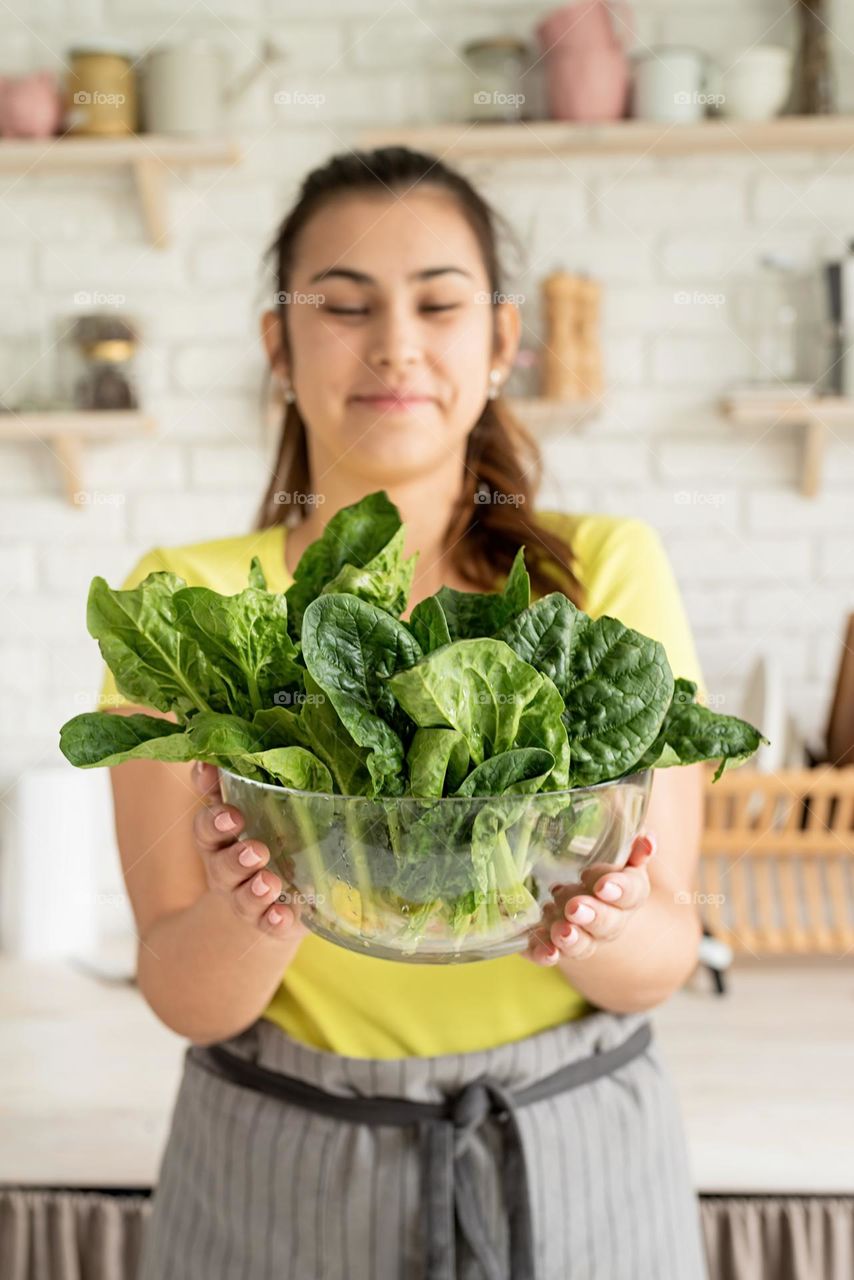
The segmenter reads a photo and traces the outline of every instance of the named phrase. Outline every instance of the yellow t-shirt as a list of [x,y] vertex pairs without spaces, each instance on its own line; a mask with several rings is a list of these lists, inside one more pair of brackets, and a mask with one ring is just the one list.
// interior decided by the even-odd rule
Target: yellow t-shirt
[[[541,968],[520,955],[447,966],[407,964],[355,954],[311,934],[304,939],[263,1015],[296,1040],[346,1056],[388,1058],[470,1052],[521,1039],[589,1012],[590,1005],[555,968]],[[576,573],[586,590],[585,611],[594,617],[607,613],[664,644],[674,674],[697,681],[699,697],[705,700],[707,693],[676,580],[658,533],[644,520],[603,515],[544,512],[539,516],[569,539],[576,556]],[[291,582],[284,560],[285,527],[274,526],[259,532],[176,547],[156,547],[140,558],[121,586],[130,589],[155,570],[171,570],[191,585],[202,585],[228,595],[245,587],[251,556],[258,555],[271,590],[284,591]],[[128,703],[117,691],[112,675],[106,667],[100,706]]]

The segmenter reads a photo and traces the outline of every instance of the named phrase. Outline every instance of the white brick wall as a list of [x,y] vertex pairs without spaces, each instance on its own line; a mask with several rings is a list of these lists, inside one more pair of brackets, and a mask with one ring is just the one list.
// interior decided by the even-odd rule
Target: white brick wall
[[[0,637],[0,719],[16,728],[2,743],[0,781],[8,781],[27,759],[54,755],[57,726],[95,693],[101,663],[84,629],[85,590],[95,572],[116,581],[149,546],[244,531],[261,497],[267,452],[257,405],[262,363],[256,317],[266,289],[260,257],[306,170],[352,140],[357,125],[453,118],[459,110],[461,43],[499,28],[527,35],[553,3],[437,0],[319,0],[301,8],[271,0],[212,0],[179,13],[164,0],[57,0],[41,9],[16,0],[0,8],[1,71],[60,64],[71,41],[91,30],[113,31],[142,49],[161,38],[206,33],[223,47],[236,71],[249,65],[268,33],[290,51],[289,62],[256,87],[231,118],[247,153],[238,168],[177,173],[168,190],[173,241],[166,251],[147,246],[130,177],[118,174],[15,176],[0,187],[0,343],[21,332],[22,318],[73,316],[77,290],[120,292],[144,326],[146,402],[161,424],[159,440],[92,448],[86,458],[86,485],[103,499],[77,511],[62,502],[54,461],[43,445],[0,448],[0,567],[6,624]],[[588,271],[604,283],[603,339],[610,402],[601,418],[576,435],[548,434],[545,501],[642,516],[660,528],[680,580],[710,686],[735,709],[740,682],[757,652],[772,651],[782,663],[791,704],[812,737],[823,727],[845,613],[854,607],[854,432],[838,430],[830,443],[824,489],[814,501],[799,495],[800,441],[796,431],[735,429],[717,415],[716,402],[729,383],[750,371],[750,353],[733,325],[730,294],[747,280],[760,251],[784,249],[806,267],[839,253],[854,232],[854,157],[763,154],[677,159],[625,157],[461,165],[519,230],[528,257],[512,286],[524,292],[525,344],[537,340],[540,277],[557,267]],[[753,40],[793,41],[787,0],[637,0],[637,42],[697,43],[724,61]],[[839,0],[837,57],[843,102],[854,107],[854,19]],[[276,89],[326,95],[321,107],[274,103]],[[534,101],[543,86],[531,77]]]

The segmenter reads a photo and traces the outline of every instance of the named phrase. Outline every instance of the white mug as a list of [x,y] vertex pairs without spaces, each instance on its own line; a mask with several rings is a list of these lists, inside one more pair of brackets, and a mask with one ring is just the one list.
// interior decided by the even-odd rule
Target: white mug
[[784,47],[767,45],[747,50],[722,71],[720,82],[722,97],[722,113],[729,118],[753,121],[763,121],[775,117],[785,105],[790,92],[793,60],[791,52]]
[[705,57],[701,51],[689,48],[660,47],[634,58],[632,114],[635,118],[665,123],[689,123],[701,119],[706,112],[703,90],[705,71]]

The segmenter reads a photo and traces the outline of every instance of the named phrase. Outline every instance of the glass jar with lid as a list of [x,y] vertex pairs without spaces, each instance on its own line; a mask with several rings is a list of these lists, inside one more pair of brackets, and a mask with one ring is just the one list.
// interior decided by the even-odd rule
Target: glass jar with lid
[[525,109],[526,95],[523,89],[523,77],[529,63],[530,49],[524,41],[512,36],[496,36],[470,42],[461,49],[469,68],[465,102],[468,122],[513,122],[530,117]]

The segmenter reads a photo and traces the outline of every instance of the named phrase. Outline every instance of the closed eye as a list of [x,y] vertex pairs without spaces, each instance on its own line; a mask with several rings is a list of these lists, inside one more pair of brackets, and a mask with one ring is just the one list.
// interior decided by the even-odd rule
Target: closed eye
[[[349,316],[358,316],[367,314],[367,309],[359,309],[328,306],[327,310],[333,314]],[[460,304],[432,305],[425,305],[422,310],[428,312],[437,312],[450,311],[458,308]]]

